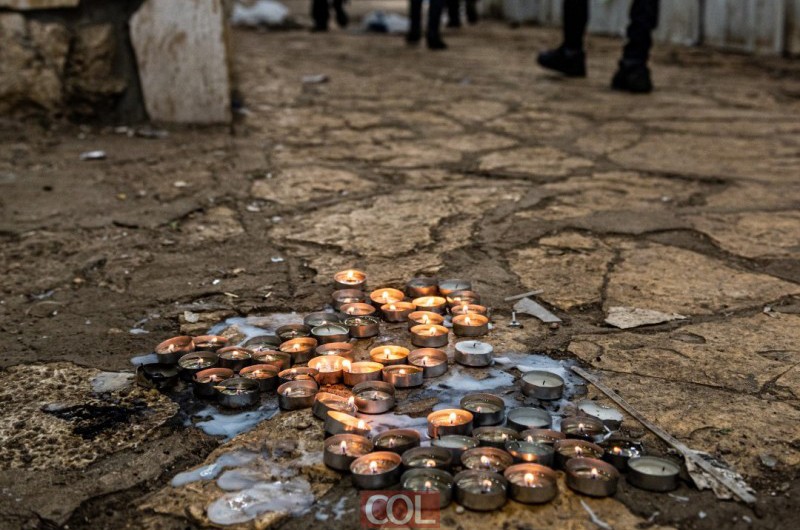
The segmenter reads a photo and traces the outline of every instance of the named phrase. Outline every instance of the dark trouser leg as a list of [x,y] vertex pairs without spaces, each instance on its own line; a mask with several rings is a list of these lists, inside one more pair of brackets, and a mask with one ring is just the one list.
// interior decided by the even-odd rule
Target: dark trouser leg
[[422,0],[409,0],[409,17],[410,21],[409,32],[406,37],[409,42],[415,42],[421,39],[422,31],[422,25],[421,21],[422,15]]
[[649,57],[649,53],[652,46],[652,32],[657,27],[659,11],[659,0],[634,0],[630,12],[630,20],[627,30],[627,42],[623,50],[623,61],[634,63],[646,63]]
[[328,29],[329,11],[328,0],[312,0],[312,5],[311,14],[314,21],[314,28],[318,30]]
[[440,30],[441,19],[445,2],[447,0],[430,0],[428,15],[427,28],[426,36],[429,42],[441,41]]
[[466,0],[466,16],[467,20],[470,24],[474,24],[478,22],[477,2],[477,0]]
[[447,0],[448,22],[448,27],[461,27],[460,14],[460,0]]
[[588,0],[564,0],[563,7],[563,31],[564,37],[563,46],[571,50],[583,50],[584,36],[588,22],[589,12],[589,5]]
[[333,0],[332,4],[335,11],[336,15],[337,24],[341,27],[346,27],[349,22],[349,18],[346,13],[344,9],[344,0]]

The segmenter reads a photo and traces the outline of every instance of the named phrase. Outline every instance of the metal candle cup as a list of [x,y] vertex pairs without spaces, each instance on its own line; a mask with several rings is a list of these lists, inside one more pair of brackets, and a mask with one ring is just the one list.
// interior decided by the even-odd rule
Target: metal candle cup
[[349,329],[349,333],[351,337],[360,339],[373,337],[378,335],[380,331],[380,321],[377,317],[369,316],[362,316],[358,317],[349,317],[344,321],[344,325]]
[[252,363],[252,352],[246,349],[233,346],[219,349],[217,353],[219,359],[218,364],[220,367],[232,369],[236,372],[249,365]]
[[430,378],[439,376],[447,372],[448,368],[448,358],[446,353],[442,350],[431,348],[422,348],[411,352],[408,357],[407,361],[410,365],[422,368],[424,378]]
[[383,288],[372,291],[369,295],[369,298],[373,305],[379,308],[384,305],[399,302],[404,300],[405,296],[403,292],[397,289],[389,288]]
[[513,458],[515,462],[534,463],[549,467],[553,467],[554,463],[554,450],[552,446],[534,442],[529,442],[522,440],[514,440],[506,442],[505,449]]
[[365,437],[369,435],[371,428],[369,424],[364,420],[341,411],[329,410],[324,421],[324,429],[326,433],[331,435],[342,434],[357,434]]
[[543,400],[555,400],[562,398],[564,387],[564,382],[563,378],[553,372],[535,370],[524,373],[521,379],[521,388],[524,395]]
[[549,429],[528,429],[520,432],[520,439],[530,442],[542,443],[552,446],[555,442],[566,438],[566,435],[560,432]]
[[345,305],[360,304],[366,303],[369,299],[366,293],[357,289],[344,289],[335,291],[331,294],[332,302],[335,309],[342,311]]
[[561,431],[565,434],[567,438],[574,439],[579,439],[593,441],[600,439],[605,432],[605,427],[601,420],[589,416],[575,416],[564,418],[561,423]]
[[278,368],[272,365],[266,364],[259,364],[255,365],[251,365],[242,369],[239,373],[240,377],[253,380],[258,384],[260,391],[265,392],[275,390],[278,385]]
[[359,361],[361,362],[343,363],[343,383],[348,386],[353,386],[366,381],[381,381],[383,365],[379,363],[367,361]]
[[393,408],[395,404],[395,387],[390,383],[382,381],[366,381],[353,386],[353,393],[355,404],[359,412],[370,414],[381,414],[387,412]]
[[443,325],[445,319],[442,315],[428,311],[421,311],[417,310],[408,315],[408,326],[409,330],[418,325]]
[[445,326],[431,324],[429,325],[420,325],[410,328],[411,337],[411,341],[414,346],[425,348],[437,348],[447,346],[449,339],[449,331]]
[[235,409],[249,407],[258,403],[260,391],[258,383],[252,380],[239,377],[234,377],[225,380],[217,384],[216,388],[217,392],[217,400],[221,406]]
[[468,340],[470,341],[462,341],[455,344],[455,361],[465,366],[474,367],[485,367],[490,365],[493,361],[493,347],[487,343],[478,341]]
[[320,345],[315,348],[315,353],[318,357],[331,356],[339,356],[352,362],[354,360],[353,345],[348,342],[334,342]]
[[315,327],[327,324],[340,324],[345,316],[343,313],[337,312],[320,311],[307,314],[304,318],[304,325],[312,329]]
[[315,378],[320,385],[333,385],[341,382],[343,377],[343,362],[347,359],[336,355],[327,355],[325,356],[315,357],[308,361],[308,367],[315,369],[319,372]]
[[216,366],[218,362],[218,358],[217,354],[212,352],[203,351],[201,352],[193,352],[183,355],[178,361],[178,371],[181,378],[186,381],[191,381],[193,377],[196,373],[205,369],[212,368]]
[[312,336],[317,339],[318,343],[321,344],[337,342],[344,342],[349,340],[349,331],[348,327],[342,324],[336,324],[329,323],[315,327],[311,331]]
[[193,338],[194,345],[195,349],[205,351],[213,352],[227,345],[228,341],[227,337],[215,335],[201,335]]
[[501,449],[505,449],[506,443],[510,440],[517,440],[519,437],[519,433],[513,429],[507,427],[491,426],[473,428],[472,436],[478,440],[481,446],[488,447],[493,447]]
[[444,470],[450,469],[453,463],[451,453],[446,449],[439,447],[429,446],[427,447],[417,447],[409,449],[402,454],[402,462],[405,468],[434,468]]
[[555,442],[554,446],[555,454],[555,466],[562,469],[570,459],[585,457],[596,459],[601,459],[604,453],[603,448],[591,442],[582,440],[564,439]]
[[156,346],[155,351],[159,363],[166,364],[175,364],[184,354],[192,352],[195,348],[192,337],[188,336],[178,336],[165,340]]
[[277,390],[279,407],[284,410],[294,410],[311,407],[314,401],[316,393],[318,392],[318,386],[314,380],[294,380],[280,385]]
[[311,381],[317,384],[316,380],[319,372],[315,368],[309,367],[297,366],[282,371],[278,373],[280,385],[291,381]]
[[349,472],[351,463],[356,459],[373,451],[373,444],[365,437],[353,434],[338,434],[325,439],[324,443],[323,458],[324,464],[330,468],[343,472]]
[[438,282],[439,291],[441,295],[446,296],[450,294],[455,291],[464,290],[472,290],[472,284],[470,281],[461,279],[445,279]]
[[383,432],[377,435],[372,439],[376,450],[394,452],[401,455],[408,450],[420,446],[420,436],[417,431],[410,429],[392,429]]
[[473,426],[473,416],[470,412],[459,409],[444,409],[433,412],[427,416],[427,420],[428,424],[427,429],[428,435],[432,438],[437,438],[442,436],[454,434],[459,435],[467,435],[471,434]]
[[376,309],[373,305],[366,303],[349,303],[341,306],[340,309],[341,312],[348,316],[371,316],[376,313]]
[[569,488],[581,494],[596,497],[605,497],[615,494],[619,477],[619,472],[612,466],[604,461],[592,458],[572,458],[565,464],[566,482]]
[[469,304],[480,304],[481,299],[477,292],[469,290],[458,290],[450,293],[446,296],[447,301],[450,306]]
[[482,470],[468,470],[458,473],[454,478],[455,500],[467,509],[478,511],[491,511],[501,508],[506,502],[508,483],[504,477],[496,473]]
[[283,341],[276,334],[268,334],[266,335],[261,335],[252,337],[244,342],[241,346],[254,352],[273,350],[277,349]]
[[369,355],[372,362],[380,363],[386,366],[401,364],[405,364],[407,358],[410,353],[408,349],[400,346],[390,345],[384,345],[371,349]]
[[502,473],[503,470],[513,464],[513,459],[511,455],[504,450],[494,447],[483,446],[465,451],[461,457],[461,463],[465,468],[469,469],[489,471]]
[[306,363],[312,357],[314,350],[318,344],[316,339],[309,337],[301,337],[286,341],[280,345],[280,351],[288,353],[292,356],[292,365]]
[[358,458],[351,463],[350,470],[352,474],[352,480],[355,486],[360,489],[375,490],[386,489],[398,483],[401,475],[401,457],[395,453],[386,451],[377,451]]
[[326,420],[328,411],[334,411],[343,412],[351,415],[356,413],[357,411],[353,398],[347,398],[327,392],[318,392],[315,397],[312,407],[312,412],[317,419]]
[[179,378],[178,369],[174,364],[158,363],[148,363],[137,366],[135,376],[136,380],[145,386],[150,387],[154,387],[158,389],[165,389],[171,387],[176,384]]
[[640,457],[644,455],[644,451],[641,443],[629,439],[619,438],[612,438],[605,441],[600,445],[604,450],[603,459],[611,464],[620,471],[625,471],[628,467],[628,461],[632,458]]
[[463,337],[473,337],[482,336],[488,333],[489,329],[489,319],[485,316],[474,313],[470,313],[465,315],[457,315],[452,318],[453,331],[456,336]]
[[381,312],[385,321],[393,323],[406,322],[410,314],[416,310],[416,306],[412,303],[408,302],[399,301],[386,304],[380,306]]
[[447,301],[444,297],[436,296],[424,296],[413,299],[412,303],[416,306],[418,311],[422,311],[431,312],[439,314],[445,314],[447,307]]
[[280,371],[290,368],[291,364],[291,355],[288,353],[275,350],[262,350],[260,351],[254,351],[253,356],[253,362],[257,364],[269,364],[275,366]]
[[671,491],[677,488],[679,484],[680,465],[673,461],[668,459],[649,456],[643,456],[641,457],[631,458],[628,462],[628,472],[627,479],[630,484],[638,488],[650,491],[659,492],[664,492]]
[[504,472],[504,476],[509,483],[509,496],[518,502],[529,504],[543,504],[551,501],[558,494],[558,482],[556,472],[545,466],[533,463],[523,463],[510,466]]
[[406,283],[405,292],[411,299],[427,296],[437,296],[439,292],[437,280],[433,278],[417,277],[418,278],[413,278]]
[[472,413],[474,418],[472,423],[475,427],[501,424],[505,418],[505,404],[502,399],[492,394],[484,393],[472,393],[464,396],[460,402],[460,407]]
[[529,407],[519,407],[508,412],[507,417],[507,426],[520,431],[536,428],[549,428],[552,422],[552,417],[547,411],[540,409]]
[[455,462],[460,462],[461,455],[467,450],[475,448],[479,446],[479,441],[473,437],[460,435],[447,435],[431,440],[431,446],[446,448],[452,454]]
[[464,315],[472,313],[487,316],[488,308],[484,306],[476,304],[460,303],[462,304],[456,304],[451,307],[450,310],[451,315]]
[[623,414],[615,408],[603,405],[594,401],[588,399],[580,400],[577,404],[579,414],[583,414],[587,416],[593,417],[601,421],[608,429],[613,431],[619,429],[623,420]]
[[215,387],[221,382],[234,376],[234,371],[224,368],[211,368],[199,372],[194,375],[193,380],[194,394],[200,397],[212,397],[216,395],[216,391]]
[[408,388],[422,385],[423,381],[423,370],[415,366],[400,364],[386,366],[382,371],[382,376],[383,380],[390,383],[397,388]]
[[451,474],[440,469],[432,468],[413,468],[405,471],[401,477],[401,488],[406,491],[425,492],[435,492],[439,493],[439,509],[443,508],[449,505],[452,500],[452,492],[454,480]]
[[311,335],[311,329],[308,325],[302,324],[290,324],[279,327],[276,331],[276,336],[284,342],[293,339],[307,337]]
[[364,272],[354,269],[349,269],[338,272],[334,275],[334,285],[336,289],[363,289],[366,285],[367,276]]

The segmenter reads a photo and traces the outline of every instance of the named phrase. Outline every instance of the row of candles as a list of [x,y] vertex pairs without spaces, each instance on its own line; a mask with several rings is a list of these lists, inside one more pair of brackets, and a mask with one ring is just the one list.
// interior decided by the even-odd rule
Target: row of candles
[[[524,503],[547,503],[558,493],[556,468],[564,470],[569,488],[592,497],[614,495],[621,470],[627,470],[630,484],[655,491],[668,491],[677,486],[680,467],[670,460],[643,456],[640,444],[615,438],[600,446],[595,443],[607,432],[603,422],[588,415],[563,419],[560,431],[551,430],[552,418],[546,410],[522,406],[506,412],[503,400],[489,393],[468,394],[460,401],[460,408],[434,411],[426,418],[430,446],[422,446],[418,431],[394,428],[371,437],[371,425],[355,414],[382,414],[395,407],[395,389],[422,386],[424,379],[444,374],[448,368],[448,356],[441,348],[449,342],[449,330],[443,324],[449,312],[455,336],[476,337],[489,331],[488,311],[468,281],[416,278],[407,283],[405,292],[387,287],[365,294],[366,274],[352,269],[336,274],[332,303],[339,312],[318,312],[307,315],[303,324],[283,326],[272,335],[254,337],[241,346],[229,346],[223,336],[174,337],[155,347],[161,369],[173,367],[174,376],[193,382],[195,395],[216,398],[224,407],[239,408],[258,404],[260,392],[276,390],[281,409],[292,410],[311,407],[314,415],[325,423],[324,463],[335,470],[351,473],[356,487],[381,490],[399,484],[405,489],[438,492],[443,506],[455,499],[465,507],[476,510],[495,510],[509,497]],[[351,340],[378,336],[381,319],[387,322],[407,322],[414,350],[391,344],[369,350],[370,361],[356,361]],[[565,382],[555,372],[527,371],[520,380],[522,393],[545,401],[561,398]],[[455,343],[455,361],[467,366],[488,366],[492,361],[492,346],[484,342],[468,340]],[[321,384],[351,386],[349,397],[320,390]],[[449,471],[462,468],[454,477]]]

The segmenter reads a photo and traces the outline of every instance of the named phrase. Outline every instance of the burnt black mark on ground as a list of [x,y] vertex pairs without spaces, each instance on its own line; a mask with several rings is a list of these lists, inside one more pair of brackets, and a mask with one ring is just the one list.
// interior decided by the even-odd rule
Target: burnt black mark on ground
[[85,439],[91,439],[100,434],[121,424],[127,424],[132,418],[143,415],[147,408],[147,403],[142,400],[136,400],[127,405],[108,405],[89,403],[71,406],[61,407],[57,405],[50,405],[43,407],[41,411],[73,424],[73,433]]

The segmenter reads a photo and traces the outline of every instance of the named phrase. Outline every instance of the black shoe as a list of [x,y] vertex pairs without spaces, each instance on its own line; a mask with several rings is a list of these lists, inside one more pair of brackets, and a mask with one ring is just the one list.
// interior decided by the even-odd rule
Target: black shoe
[[634,93],[649,93],[653,90],[653,86],[649,69],[645,63],[637,63],[627,64],[621,60],[618,70],[613,77],[611,85],[612,89]]
[[405,40],[407,44],[412,45],[416,45],[420,42],[422,37],[421,33],[417,32],[408,32],[405,36]]
[[349,18],[346,12],[342,9],[338,9],[336,12],[336,19],[337,23],[340,28],[346,28],[349,23]]
[[542,52],[538,55],[538,64],[545,68],[557,71],[569,77],[586,77],[585,52],[569,50],[562,46],[553,50]]
[[439,37],[426,37],[427,47],[431,50],[444,50],[448,48],[445,42]]

